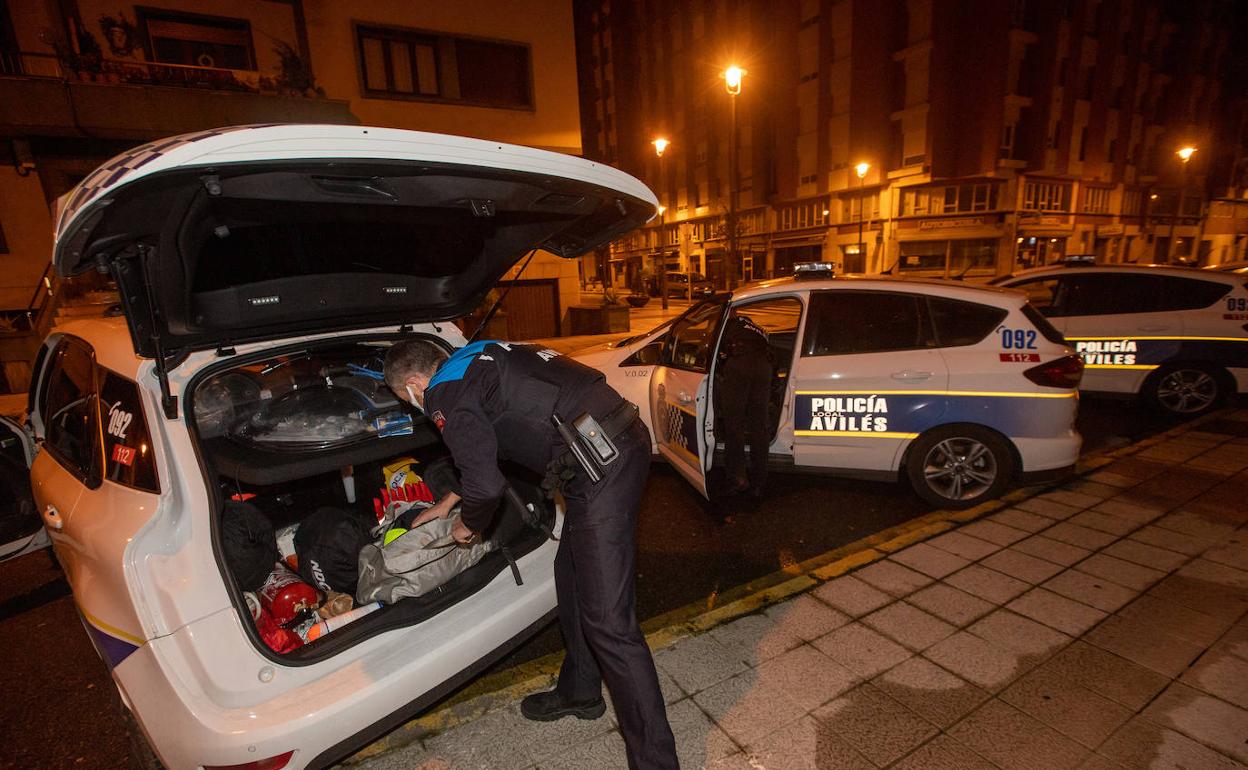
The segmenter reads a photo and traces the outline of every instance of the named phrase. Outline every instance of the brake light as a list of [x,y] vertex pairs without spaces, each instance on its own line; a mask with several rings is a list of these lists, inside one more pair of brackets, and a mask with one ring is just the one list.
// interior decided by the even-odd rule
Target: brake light
[[294,749],[280,755],[245,763],[222,766],[214,766],[205,765],[203,770],[283,770],[293,757]]
[[1044,387],[1067,388],[1077,388],[1081,380],[1084,368],[1083,360],[1077,355],[1070,355],[1036,366],[1024,371],[1024,375],[1031,381]]

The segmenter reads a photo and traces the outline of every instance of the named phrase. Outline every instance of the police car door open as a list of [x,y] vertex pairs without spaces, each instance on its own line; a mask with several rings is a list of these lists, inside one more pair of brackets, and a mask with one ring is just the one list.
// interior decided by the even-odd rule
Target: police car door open
[[708,379],[716,341],[726,305],[722,302],[709,302],[696,307],[675,322],[661,360],[655,368],[650,387],[650,403],[654,438],[659,451],[704,497],[707,493],[705,476],[709,463],[709,447],[714,447],[713,418],[708,396]]

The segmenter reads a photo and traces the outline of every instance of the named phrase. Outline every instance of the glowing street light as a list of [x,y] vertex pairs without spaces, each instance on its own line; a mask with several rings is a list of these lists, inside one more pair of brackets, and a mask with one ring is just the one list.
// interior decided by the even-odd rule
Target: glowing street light
[[1174,239],[1175,221],[1183,212],[1186,188],[1188,181],[1188,166],[1192,157],[1197,150],[1194,146],[1185,145],[1175,151],[1182,164],[1182,182],[1179,193],[1179,197],[1176,209],[1170,218],[1169,235],[1166,244],[1166,255],[1165,263],[1169,263],[1172,255]]
[[[657,211],[659,218],[659,285],[662,309],[667,310],[669,305],[667,272],[666,267],[667,261],[665,237],[665,219],[664,215],[667,207],[659,204]],[[660,194],[664,185],[662,159],[665,151],[671,144],[669,140],[663,137],[656,137],[651,143],[654,147],[658,164],[658,171]],[[692,284],[690,282],[690,300]]]
[[727,287],[730,291],[735,288],[737,267],[737,218],[736,213],[739,182],[738,160],[737,97],[741,92],[743,79],[747,73],[745,69],[735,64],[731,64],[720,74],[730,98],[731,113],[730,140],[730,187],[728,224],[729,250],[727,262]]
[[866,271],[865,257],[863,237],[863,227],[865,216],[865,178],[870,169],[870,164],[866,162],[859,162],[855,167],[855,172],[860,181],[859,210],[859,220],[857,250],[857,257],[863,261],[862,272]]
[[651,144],[654,146],[657,157],[662,158],[663,155],[666,149],[671,143],[668,139],[660,137],[652,140]]
[[1190,146],[1184,146],[1176,151],[1176,154],[1184,164],[1188,163],[1193,155],[1198,150],[1194,147]]

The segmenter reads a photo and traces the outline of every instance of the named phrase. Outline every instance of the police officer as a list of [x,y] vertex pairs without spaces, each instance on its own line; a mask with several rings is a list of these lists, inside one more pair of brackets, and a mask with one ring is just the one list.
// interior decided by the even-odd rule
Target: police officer
[[[768,336],[763,328],[734,309],[730,315],[721,339],[717,412],[721,417],[724,430],[728,494],[738,494],[748,491],[756,498],[761,498],[765,487],[769,446],[769,426],[770,388],[774,372]],[[750,450],[750,467],[747,475],[744,447],[748,440]]]
[[[554,566],[560,622],[567,652],[554,690],[527,696],[520,709],[529,720],[549,721],[568,716],[594,720],[606,711],[601,689],[604,678],[614,703],[632,770],[670,770],[679,767],[653,660],[637,622],[635,604],[635,533],[639,503],[650,465],[650,435],[633,407],[605,382],[603,374],[550,351],[531,346],[490,341],[472,342],[449,357],[430,341],[411,339],[393,345],[385,358],[385,379],[390,388],[427,414],[439,429],[462,477],[461,512],[452,533],[461,544],[475,541],[490,524],[507,484],[497,462],[507,459],[540,473],[567,457],[567,447],[550,418],[556,414],[567,425],[586,412],[596,418],[619,452],[615,460],[601,468],[602,479],[595,484],[579,471],[563,487],[566,515]],[[449,510],[451,500],[439,502],[441,516]]]

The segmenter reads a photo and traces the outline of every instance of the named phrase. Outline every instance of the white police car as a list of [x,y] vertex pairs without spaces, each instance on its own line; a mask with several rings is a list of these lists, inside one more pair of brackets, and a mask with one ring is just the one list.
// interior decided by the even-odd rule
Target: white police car
[[1039,268],[997,280],[997,285],[1023,290],[1032,302],[1081,354],[1086,366],[1081,388],[1088,393],[1137,394],[1156,407],[1177,415],[1197,415],[1216,407],[1227,395],[1248,390],[1248,281],[1240,273],[1182,267],[1109,265]]
[[458,137],[367,127],[286,125],[219,129],[148,144],[111,161],[78,185],[58,217],[54,264],[65,275],[100,268],[116,278],[127,317],[68,324],[48,338],[36,361],[27,426],[8,425],[11,462],[30,460],[33,497],[91,638],[159,759],[169,768],[324,768],[430,704],[534,631],[555,610],[554,543],[519,522],[523,506],[555,519],[539,489],[515,479],[517,496],[500,516],[492,537],[511,546],[523,586],[497,550],[433,594],[396,603],[283,655],[263,644],[222,550],[220,514],[229,497],[248,498],[268,515],[294,521],[326,504],[369,516],[384,464],[407,455],[434,466],[445,454],[436,429],[419,422],[409,434],[389,435],[398,402],[362,375],[394,339],[418,334],[454,347],[465,339],[447,320],[469,312],[519,256],[541,247],[570,258],[619,236],[655,215],[656,199],[641,182],[614,169],[566,155]]
[[813,267],[804,277],[763,281],[694,306],[673,323],[619,345],[581,351],[575,357],[605,372],[610,382],[628,398],[641,405],[659,452],[705,495],[707,473],[717,462],[716,413],[734,405],[716,402],[714,381],[720,331],[729,310],[745,316],[768,331],[776,370],[770,418],[772,429],[771,464],[870,479],[906,478],[926,501],[946,507],[968,507],[998,495],[1009,483],[1061,476],[1073,467],[1082,441],[1074,426],[1081,362],[1056,331],[1017,293],[947,282],[854,277],[824,278]]

